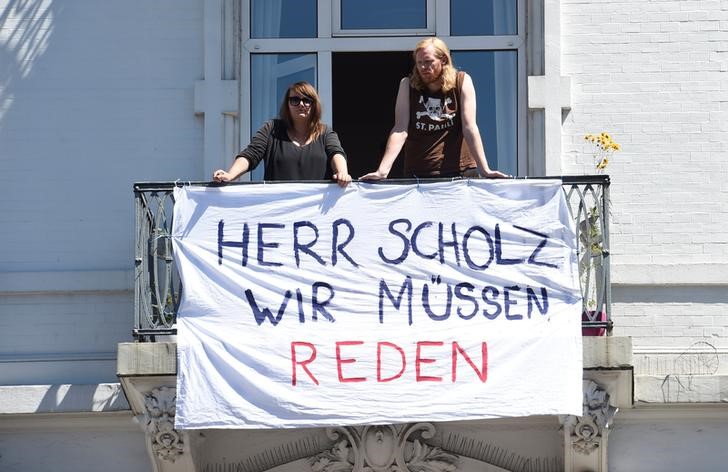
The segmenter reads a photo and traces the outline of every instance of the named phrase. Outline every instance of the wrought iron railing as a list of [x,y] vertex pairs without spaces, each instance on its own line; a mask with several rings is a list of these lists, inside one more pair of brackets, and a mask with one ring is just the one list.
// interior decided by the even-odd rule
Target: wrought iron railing
[[[134,184],[136,220],[135,269],[135,320],[133,334],[140,340],[155,340],[157,336],[176,334],[176,315],[183,289],[173,257],[171,236],[173,211],[173,189],[179,183],[171,182],[139,183]],[[605,175],[588,176],[561,176],[564,191],[576,225],[578,249],[580,281],[583,298],[582,327],[584,335],[601,335],[611,331],[609,253],[609,177]],[[415,183],[414,179],[386,180],[390,184]],[[195,185],[210,186],[211,182],[190,182]],[[251,183],[235,183],[227,185],[245,185]]]

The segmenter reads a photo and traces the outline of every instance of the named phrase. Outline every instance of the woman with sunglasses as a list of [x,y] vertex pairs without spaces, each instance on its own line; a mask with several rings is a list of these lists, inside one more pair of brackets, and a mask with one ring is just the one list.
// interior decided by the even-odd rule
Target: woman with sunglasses
[[334,180],[343,188],[351,181],[344,151],[336,133],[321,121],[322,108],[318,95],[314,87],[306,82],[297,82],[289,87],[280,108],[280,118],[268,121],[258,130],[248,146],[236,155],[234,162],[228,171],[220,169],[213,172],[213,180],[217,182],[227,182],[235,179],[257,166],[261,160],[265,161],[264,180]]

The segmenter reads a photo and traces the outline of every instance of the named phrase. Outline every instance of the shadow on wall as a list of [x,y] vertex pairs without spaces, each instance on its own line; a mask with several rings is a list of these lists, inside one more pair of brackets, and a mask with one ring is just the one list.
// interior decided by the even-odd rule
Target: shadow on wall
[[54,12],[57,8],[52,0],[8,0],[0,12],[0,124],[4,117],[12,107],[14,98],[11,85],[16,81],[28,77],[37,59],[42,56],[49,44],[54,28]]
[[97,412],[120,411],[128,410],[129,406],[119,384],[100,384],[96,385],[51,385],[38,405],[36,413],[67,412],[88,412],[93,411]]
[[687,304],[691,303],[700,304],[721,304],[726,302],[726,297],[725,288],[721,286],[618,286],[612,288],[612,303],[642,303],[657,304],[661,303],[668,304]]

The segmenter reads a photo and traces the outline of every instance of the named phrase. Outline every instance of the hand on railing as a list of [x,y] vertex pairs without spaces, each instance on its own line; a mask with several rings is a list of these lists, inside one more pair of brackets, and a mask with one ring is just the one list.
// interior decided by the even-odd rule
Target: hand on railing
[[228,182],[234,180],[234,176],[233,176],[229,173],[228,172],[221,169],[217,169],[213,174],[213,181],[221,183]]

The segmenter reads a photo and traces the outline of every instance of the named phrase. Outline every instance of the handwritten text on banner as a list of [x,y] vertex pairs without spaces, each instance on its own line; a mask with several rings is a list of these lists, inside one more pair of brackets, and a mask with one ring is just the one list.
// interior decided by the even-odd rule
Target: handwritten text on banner
[[212,188],[186,186],[175,190],[173,242],[185,294],[177,318],[179,358],[176,423],[177,428],[265,428],[451,420],[549,414],[581,414],[582,351],[580,325],[581,301],[579,293],[574,228],[559,181],[494,181],[472,180],[411,185],[351,184],[346,190],[330,184],[247,185]]

